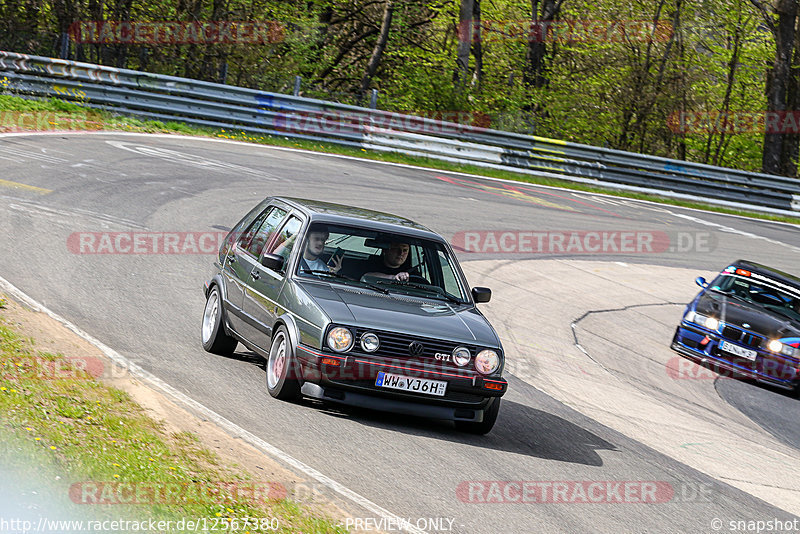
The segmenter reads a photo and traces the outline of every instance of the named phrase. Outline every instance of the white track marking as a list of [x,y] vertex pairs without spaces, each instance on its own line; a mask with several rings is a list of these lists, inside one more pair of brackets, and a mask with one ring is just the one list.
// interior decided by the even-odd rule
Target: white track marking
[[234,437],[240,438],[280,461],[290,466],[373,513],[395,524],[405,526],[404,530],[416,534],[427,534],[424,530],[417,528],[406,521],[311,467],[305,464],[218,414],[137,365],[67,320],[56,314],[27,295],[0,276],[0,288],[35,311],[42,312],[61,323],[70,330],[98,348],[111,360],[128,371],[134,376],[146,382],[179,403],[208,419]]
[[703,225],[717,228],[722,232],[730,233],[753,239],[762,240],[770,243],[788,248],[796,252],[800,252],[800,247],[792,245],[776,240],[762,236],[709,221],[685,214],[670,212],[670,214],[676,217],[688,220],[695,223]]
[[222,172],[230,174],[244,174],[277,182],[278,178],[265,171],[250,168],[218,160],[209,159],[193,154],[186,153],[164,148],[152,146],[138,145],[116,141],[107,140],[106,143],[115,147],[142,155],[163,159],[175,163],[197,167],[204,169]]
[[68,160],[58,157],[51,156],[44,154],[40,154],[18,147],[4,145],[0,147],[0,157],[14,161],[20,162],[26,159],[32,159],[47,163],[51,163],[55,164],[60,163],[64,163]]
[[83,216],[101,221],[105,223],[111,223],[133,228],[148,230],[148,227],[135,221],[102,213],[95,212],[78,208],[57,208],[50,206],[46,206],[34,201],[4,195],[0,195],[0,199],[9,200],[13,202],[8,205],[9,209],[26,212],[35,215],[55,216],[58,215],[72,217],[77,215]]
[[[658,207],[671,206],[660,202],[638,199],[633,199],[618,195],[614,195],[570,189],[569,187],[560,187],[528,183],[454,171],[449,171],[414,165],[368,159],[345,155],[317,152],[311,150],[250,143],[246,142],[214,138],[193,136],[180,136],[173,134],[151,134],[135,132],[91,131],[78,132],[74,131],[64,131],[62,132],[19,132],[0,134],[0,138],[9,137],[68,135],[94,136],[98,135],[119,136],[178,139],[183,139],[230,144],[280,151],[291,152],[307,156],[311,154],[319,156],[402,168],[458,176],[476,178],[491,181],[517,185],[522,184],[543,189],[562,191],[611,199],[620,199],[635,203]],[[740,215],[714,212],[715,216],[752,220],[752,218]],[[775,225],[784,225],[796,228],[800,225],[778,221],[759,220],[763,222],[768,222]],[[708,214],[708,210],[679,206],[678,209]],[[783,210],[788,215],[799,216],[800,212],[791,212]],[[738,205],[737,209],[746,209],[747,205]],[[650,193],[658,195],[658,191]]]

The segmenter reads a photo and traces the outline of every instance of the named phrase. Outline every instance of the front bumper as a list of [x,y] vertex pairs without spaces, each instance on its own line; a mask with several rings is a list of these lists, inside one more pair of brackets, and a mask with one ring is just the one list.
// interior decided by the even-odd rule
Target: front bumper
[[722,350],[719,346],[723,340],[739,345],[740,343],[721,336],[719,332],[706,329],[695,324],[683,322],[677,328],[670,348],[694,361],[708,366],[721,373],[738,375],[789,390],[800,387],[800,361],[756,347],[743,347],[758,353],[754,361],[739,357]]
[[[371,358],[362,354],[332,354],[301,345],[296,352],[304,384],[302,390],[305,395],[344,404],[431,418],[479,422],[483,421],[483,412],[491,405],[492,399],[501,397],[507,390],[507,381],[501,377],[483,377],[473,373],[448,369],[434,369],[415,362],[386,360],[381,358]],[[379,372],[447,382],[445,394],[441,396],[377,387],[376,382]]]

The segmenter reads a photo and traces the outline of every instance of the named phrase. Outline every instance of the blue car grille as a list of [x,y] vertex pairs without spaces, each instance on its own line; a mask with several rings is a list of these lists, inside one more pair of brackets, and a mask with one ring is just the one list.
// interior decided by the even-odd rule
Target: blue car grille
[[757,348],[761,346],[764,340],[764,338],[760,336],[746,332],[742,330],[726,324],[721,331],[722,336],[732,341],[735,341],[750,347]]

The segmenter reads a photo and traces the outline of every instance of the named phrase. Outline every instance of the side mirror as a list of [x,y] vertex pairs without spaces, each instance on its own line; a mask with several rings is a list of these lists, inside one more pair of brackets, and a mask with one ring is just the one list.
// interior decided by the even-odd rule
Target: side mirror
[[282,272],[284,266],[285,260],[282,256],[275,254],[267,253],[261,258],[260,263],[265,267],[274,271],[278,272]]
[[484,287],[473,287],[471,291],[472,296],[475,302],[480,303],[489,302],[492,294],[491,289]]
[[695,279],[695,283],[699,286],[703,288],[706,288],[708,284],[704,277],[699,277]]

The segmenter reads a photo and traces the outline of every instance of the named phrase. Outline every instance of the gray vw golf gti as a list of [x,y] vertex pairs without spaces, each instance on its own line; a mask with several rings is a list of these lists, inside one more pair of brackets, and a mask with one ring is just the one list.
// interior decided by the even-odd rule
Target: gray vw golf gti
[[502,376],[505,355],[494,329],[474,305],[491,299],[489,288],[469,287],[448,243],[441,236],[408,219],[364,209],[315,201],[274,197],[264,200],[238,223],[223,242],[205,290],[207,299],[202,322],[202,344],[207,351],[218,354],[231,354],[239,342],[266,359],[267,389],[272,396],[286,401],[303,395],[332,402],[453,421],[458,429],[483,435],[493,428],[507,383]]

